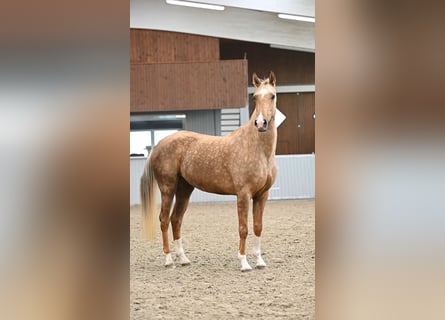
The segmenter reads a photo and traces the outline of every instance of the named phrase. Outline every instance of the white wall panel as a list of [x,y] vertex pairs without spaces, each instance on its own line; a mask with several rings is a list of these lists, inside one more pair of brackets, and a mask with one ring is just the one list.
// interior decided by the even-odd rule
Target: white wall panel
[[134,158],[130,158],[130,205],[139,204],[141,203],[140,199],[139,188],[140,182],[140,178],[142,175],[144,167],[146,161],[146,157],[132,157]]
[[[276,156],[278,171],[277,178],[270,191],[269,199],[306,199],[315,197],[315,155],[310,154],[306,155],[282,155]],[[134,158],[130,159],[130,205],[136,204],[140,204],[139,191],[139,181],[145,164],[146,158]],[[195,189],[191,198],[191,202],[208,202],[233,201],[237,200],[235,196],[225,196],[208,193]]]

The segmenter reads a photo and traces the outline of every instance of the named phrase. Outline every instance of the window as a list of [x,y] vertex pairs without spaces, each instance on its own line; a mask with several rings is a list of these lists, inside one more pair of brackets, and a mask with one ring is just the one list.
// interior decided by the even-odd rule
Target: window
[[150,149],[160,141],[167,136],[178,131],[177,129],[173,129],[157,130],[153,129],[149,130],[131,131],[130,134],[130,156],[147,156]]
[[130,155],[137,156],[135,155],[140,155],[147,156],[149,151],[147,150],[151,148],[152,140],[152,132],[151,130],[148,130],[144,131],[131,131],[130,134]]
[[167,136],[184,128],[185,115],[131,115],[130,132],[130,156],[134,157],[137,156],[142,156],[147,157],[150,150],[154,146]]

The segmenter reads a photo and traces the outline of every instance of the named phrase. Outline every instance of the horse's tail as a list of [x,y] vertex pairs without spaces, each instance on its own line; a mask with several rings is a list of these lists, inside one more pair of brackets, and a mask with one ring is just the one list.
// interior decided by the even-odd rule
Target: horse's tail
[[156,189],[157,183],[153,173],[151,162],[151,151],[145,164],[144,171],[141,177],[140,182],[140,192],[142,208],[141,207],[143,238],[153,240],[151,239],[155,239],[156,231],[155,227],[156,225],[156,220],[155,216],[157,201],[157,194]]

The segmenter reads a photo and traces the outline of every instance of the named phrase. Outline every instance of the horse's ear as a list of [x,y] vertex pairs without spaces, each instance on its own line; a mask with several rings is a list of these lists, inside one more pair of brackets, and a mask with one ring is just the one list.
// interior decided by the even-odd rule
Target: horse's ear
[[274,86],[276,85],[276,79],[275,75],[273,71],[270,71],[268,78],[269,79],[269,83]]
[[257,87],[261,84],[261,80],[257,75],[256,73],[253,73],[252,80],[253,85],[256,87]]

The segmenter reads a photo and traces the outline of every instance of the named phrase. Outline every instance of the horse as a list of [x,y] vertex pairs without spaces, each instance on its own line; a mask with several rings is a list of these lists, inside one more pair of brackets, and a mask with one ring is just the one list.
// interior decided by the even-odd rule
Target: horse
[[[255,87],[253,98],[255,108],[248,122],[236,130],[225,136],[213,136],[187,131],[179,131],[162,139],[151,151],[147,159],[140,182],[140,189],[142,209],[142,223],[144,234],[147,239],[155,239],[156,184],[161,193],[161,207],[159,217],[166,268],[174,264],[169,245],[168,230],[171,222],[176,257],[181,265],[188,265],[191,261],[185,256],[181,235],[181,224],[192,193],[195,188],[212,193],[237,196],[237,202],[239,241],[238,258],[243,272],[253,270],[246,259],[246,240],[248,233],[247,223],[250,200],[253,199],[253,230],[255,235],[253,253],[257,260],[255,267],[260,269],[266,266],[261,254],[261,241],[263,212],[268,198],[269,191],[275,180],[277,172],[275,156],[277,140],[277,128],[275,124],[276,102],[276,75],[271,71],[266,79],[261,79],[253,72],[252,82]],[[171,209],[174,196],[176,200],[171,213]]]

